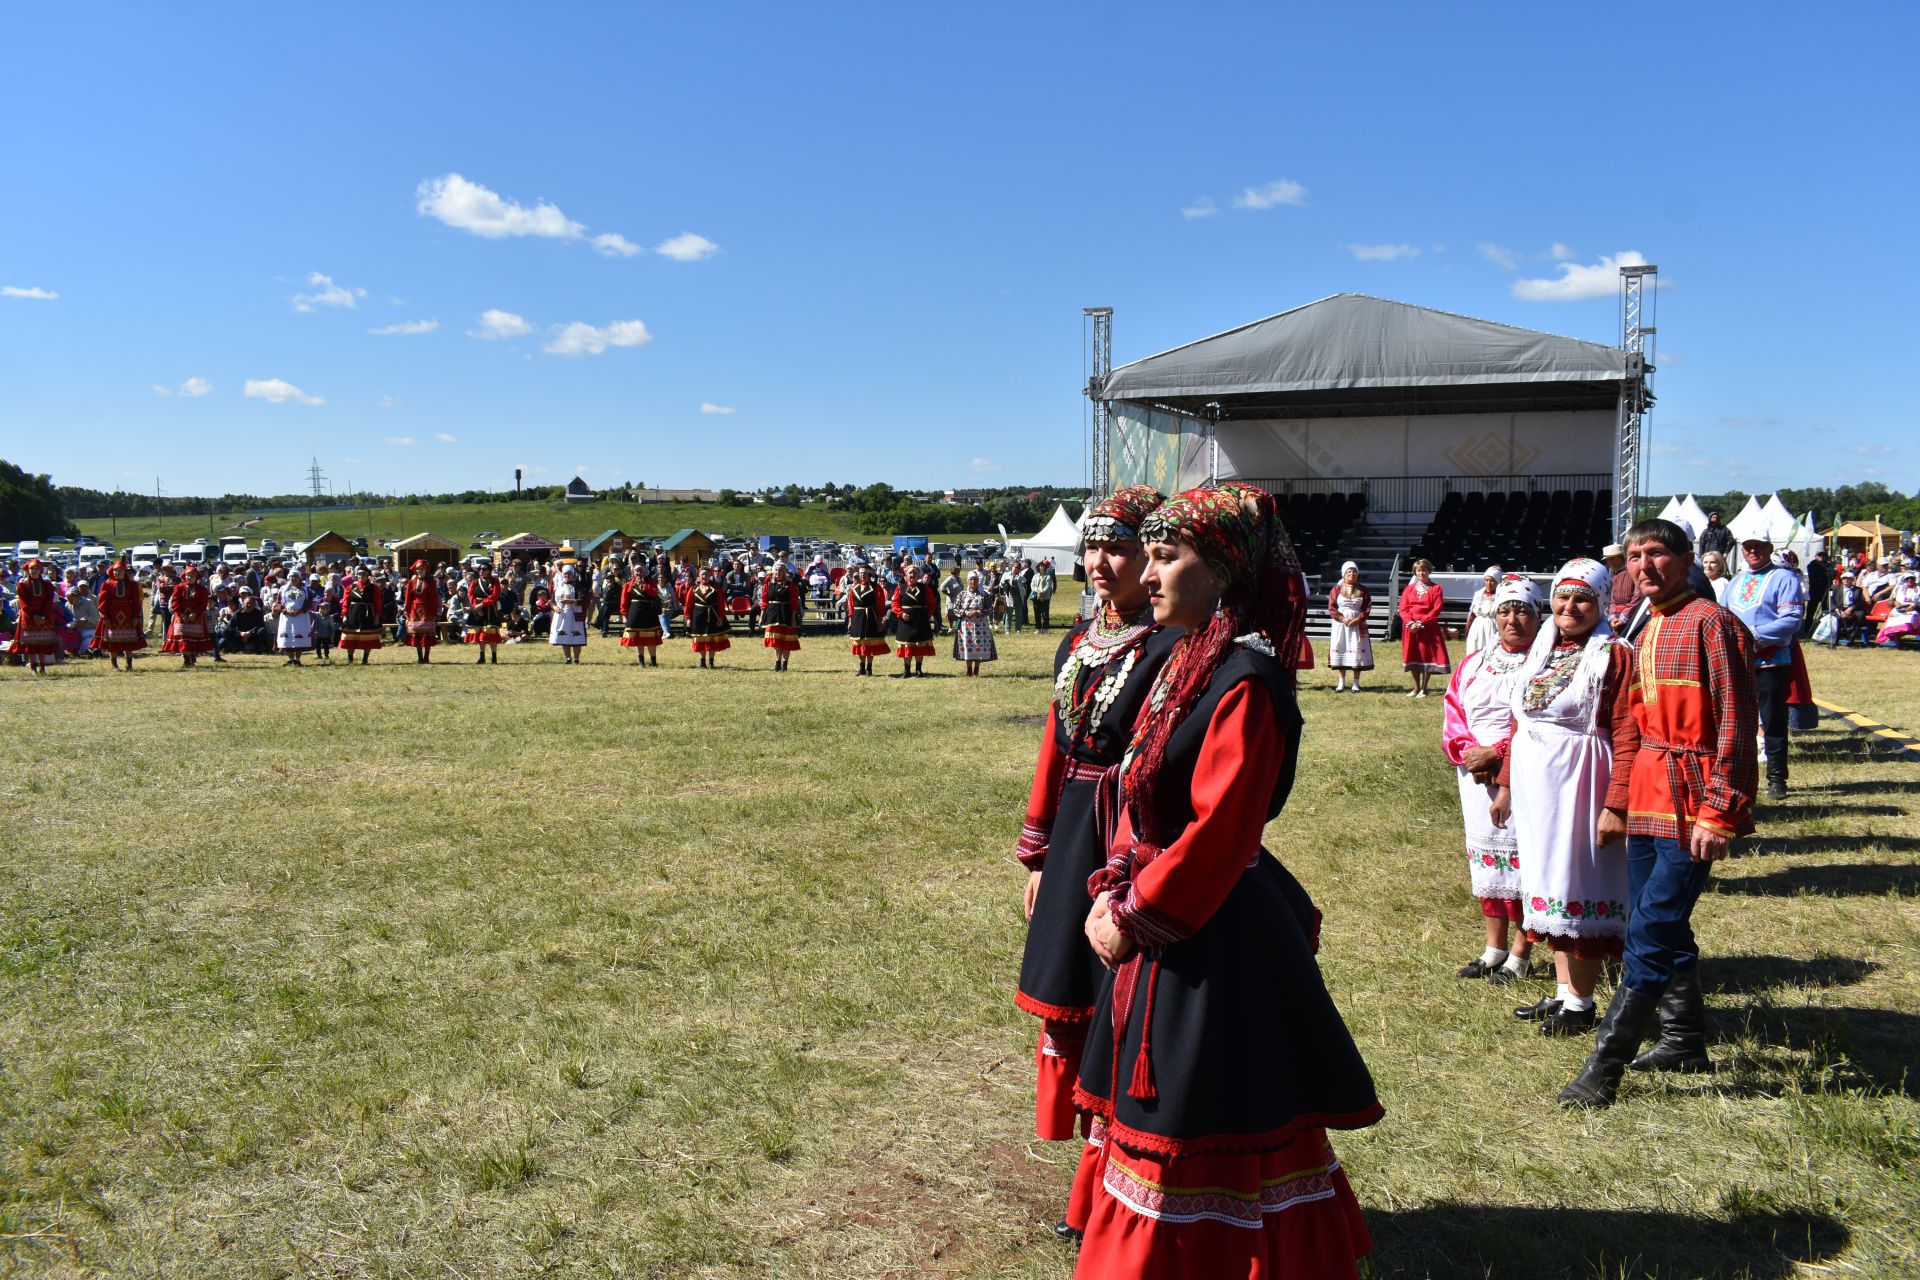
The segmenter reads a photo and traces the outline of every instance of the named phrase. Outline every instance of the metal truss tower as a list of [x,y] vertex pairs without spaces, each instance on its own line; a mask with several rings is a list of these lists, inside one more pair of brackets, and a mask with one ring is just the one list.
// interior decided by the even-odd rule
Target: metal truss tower
[[1092,472],[1090,490],[1093,499],[1098,500],[1108,495],[1110,484],[1110,449],[1111,417],[1109,403],[1095,394],[1111,371],[1112,307],[1088,307],[1082,313],[1091,320],[1089,380],[1085,391],[1093,401],[1093,417],[1090,459]]
[[1637,504],[1645,484],[1648,441],[1647,420],[1655,399],[1651,387],[1656,330],[1654,323],[1658,266],[1651,264],[1620,266],[1621,284],[1622,347],[1627,356],[1619,407],[1616,455],[1613,480],[1614,500],[1613,534],[1619,542],[1636,518]]

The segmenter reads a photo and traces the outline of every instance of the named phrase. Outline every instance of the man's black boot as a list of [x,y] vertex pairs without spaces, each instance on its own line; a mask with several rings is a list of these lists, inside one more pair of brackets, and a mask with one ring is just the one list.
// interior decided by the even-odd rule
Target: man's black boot
[[1623,984],[1617,988],[1603,1025],[1596,1038],[1596,1047],[1578,1076],[1558,1094],[1558,1100],[1565,1106],[1600,1108],[1612,1105],[1623,1073],[1651,1029],[1658,1006],[1656,1000]]
[[1699,983],[1698,963],[1675,969],[1672,979],[1658,1004],[1659,1035],[1656,1045],[1634,1059],[1630,1066],[1637,1071],[1661,1070],[1688,1073],[1710,1072],[1713,1068],[1706,1051],[1706,1031],[1704,1002]]

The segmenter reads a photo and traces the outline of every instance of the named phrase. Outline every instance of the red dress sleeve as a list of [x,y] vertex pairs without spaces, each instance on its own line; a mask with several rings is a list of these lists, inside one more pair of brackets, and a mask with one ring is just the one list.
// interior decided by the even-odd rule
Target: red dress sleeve
[[1015,851],[1017,859],[1031,870],[1041,870],[1048,852],[1051,828],[1057,815],[1057,806],[1066,760],[1058,745],[1057,708],[1050,707],[1022,829]]
[[1259,685],[1242,682],[1218,702],[1199,753],[1190,791],[1195,817],[1176,840],[1135,873],[1125,900],[1111,904],[1114,923],[1140,946],[1163,946],[1191,935],[1210,920],[1260,847],[1269,803],[1286,751],[1269,698]]
[[1609,668],[1604,681],[1599,716],[1610,725],[1612,745],[1612,764],[1609,784],[1604,804],[1606,808],[1626,813],[1631,776],[1640,741],[1640,728],[1632,712],[1630,693],[1634,677],[1634,652],[1628,644],[1618,643],[1611,648]]

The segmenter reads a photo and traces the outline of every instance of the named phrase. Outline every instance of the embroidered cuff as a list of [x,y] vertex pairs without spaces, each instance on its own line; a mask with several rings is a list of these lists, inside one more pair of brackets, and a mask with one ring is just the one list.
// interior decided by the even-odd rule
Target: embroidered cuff
[[1015,851],[1016,858],[1030,870],[1041,870],[1049,849],[1050,827],[1037,825],[1029,821],[1024,823]]
[[1176,920],[1143,904],[1136,890],[1130,887],[1123,899],[1118,894],[1108,902],[1114,924],[1138,945],[1147,948],[1160,948],[1188,937],[1188,930]]
[[1511,734],[1494,744],[1500,758],[1503,760],[1509,759],[1512,739]]

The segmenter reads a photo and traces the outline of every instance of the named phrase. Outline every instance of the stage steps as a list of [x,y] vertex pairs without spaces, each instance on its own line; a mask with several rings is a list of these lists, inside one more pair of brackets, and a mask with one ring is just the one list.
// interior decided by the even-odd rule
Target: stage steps
[[1328,556],[1326,571],[1316,586],[1319,599],[1314,608],[1314,620],[1308,631],[1315,639],[1325,641],[1331,624],[1325,617],[1325,600],[1340,576],[1340,565],[1351,559],[1358,566],[1362,583],[1374,594],[1374,605],[1368,628],[1376,644],[1383,641],[1398,601],[1388,595],[1394,558],[1414,543],[1427,527],[1427,521],[1405,521],[1368,517],[1353,525],[1337,551]]

